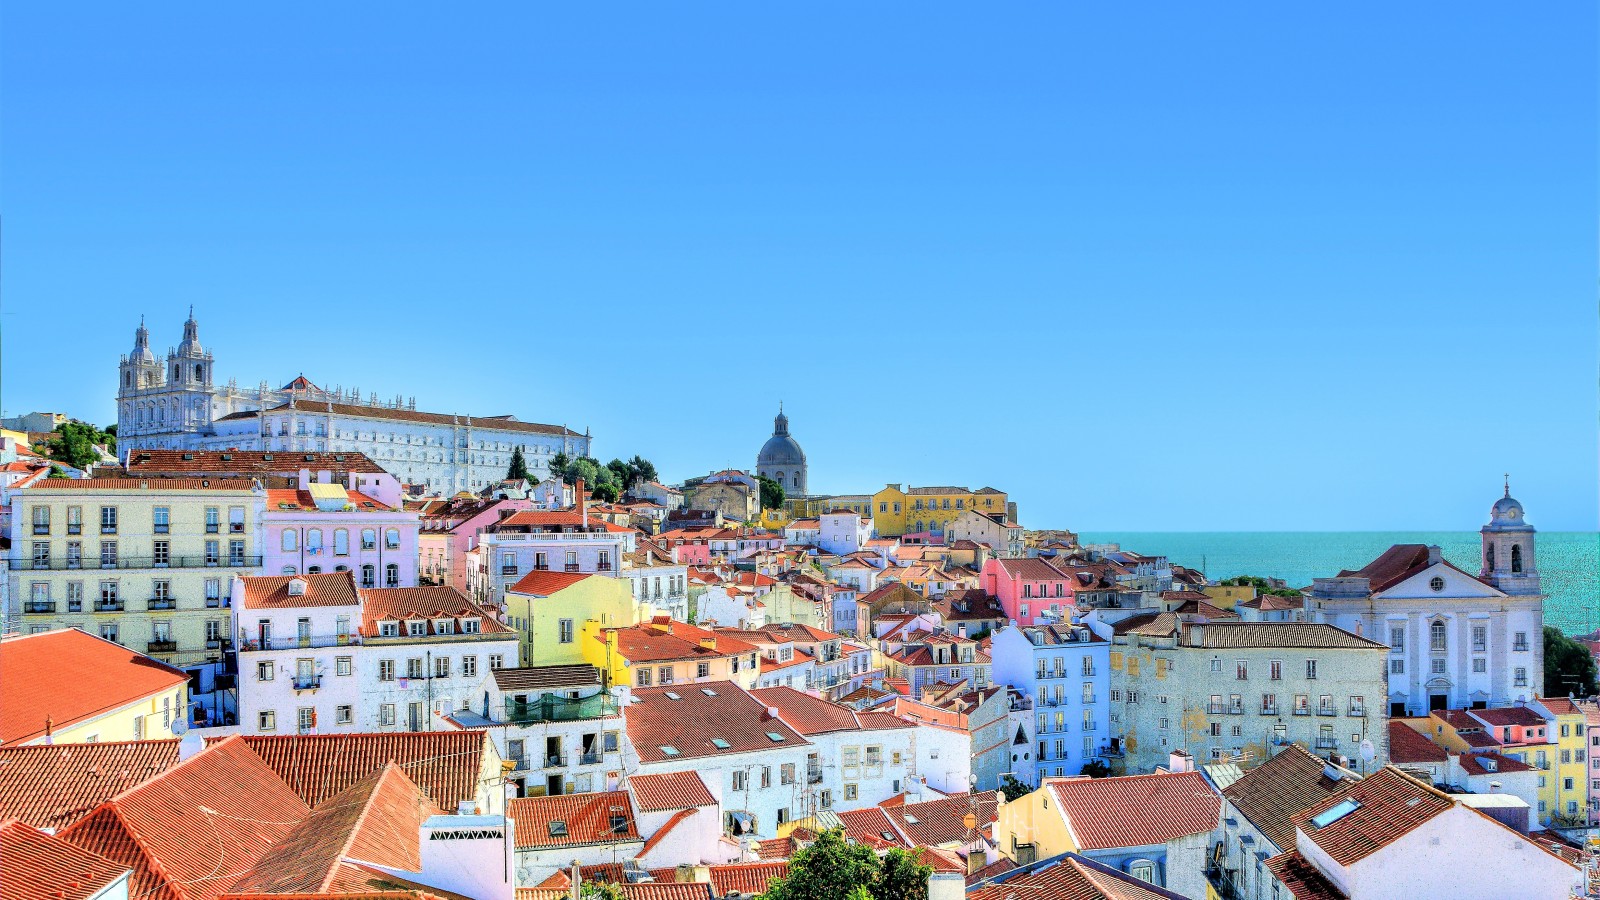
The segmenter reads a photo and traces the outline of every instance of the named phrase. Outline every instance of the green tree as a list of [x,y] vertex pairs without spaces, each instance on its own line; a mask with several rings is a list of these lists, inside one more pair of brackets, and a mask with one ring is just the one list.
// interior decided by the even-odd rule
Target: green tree
[[1031,792],[1027,786],[1010,774],[1006,774],[999,788],[1000,792],[1004,795],[1008,802],[1017,800]]
[[873,900],[926,900],[926,878],[932,869],[895,850],[880,861],[875,852],[863,845],[846,842],[841,828],[823,831],[813,844],[795,854],[791,860],[787,875],[770,883],[761,900],[859,900],[862,890]]
[[116,436],[100,430],[88,423],[72,421],[57,426],[46,448],[46,457],[68,464],[74,468],[85,469],[99,461],[99,455],[93,446],[99,443],[114,451]]
[[760,503],[762,509],[777,509],[781,508],[785,499],[785,490],[781,484],[765,476],[757,475],[760,491]]
[[630,459],[628,464],[636,479],[647,482],[659,480],[659,475],[655,466],[648,460],[637,454]]
[[1544,650],[1544,697],[1564,697],[1570,695],[1585,697],[1594,696],[1600,689],[1597,685],[1597,669],[1595,661],[1588,648],[1567,636],[1556,627],[1546,625],[1543,630]]
[[1112,774],[1109,764],[1100,759],[1094,759],[1087,762],[1081,767],[1080,774],[1093,778],[1101,778],[1110,776]]
[[550,474],[555,477],[567,479],[567,470],[571,463],[570,457],[563,451],[557,453],[552,459],[549,465]]
[[[618,886],[609,882],[585,880],[580,883],[580,897],[584,900],[625,900],[625,896]],[[582,871],[580,867],[580,877],[582,877]]]
[[606,468],[614,475],[617,482],[624,490],[632,483],[633,473],[629,464],[620,459],[615,458],[606,464]]
[[516,480],[520,479],[531,480],[531,476],[520,446],[514,449],[506,477],[507,480]]

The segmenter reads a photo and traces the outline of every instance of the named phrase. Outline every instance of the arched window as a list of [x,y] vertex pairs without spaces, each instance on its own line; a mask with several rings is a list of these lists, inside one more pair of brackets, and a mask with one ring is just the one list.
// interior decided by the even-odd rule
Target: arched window
[[1132,877],[1152,884],[1156,884],[1156,865],[1154,861],[1147,859],[1134,859],[1128,865],[1128,874]]
[[131,386],[131,373],[124,372],[123,382],[125,386]]
[[361,550],[371,550],[376,549],[376,529],[367,528],[362,530],[361,535]]
[[1436,651],[1441,651],[1447,649],[1447,635],[1445,623],[1441,621],[1435,621],[1430,624],[1429,630],[1430,634],[1430,649]]
[[203,366],[200,364],[195,364],[194,377],[197,382],[203,380]]
[[313,565],[308,568],[307,573],[310,574],[320,574],[322,570],[320,566]]
[[375,566],[371,564],[366,564],[361,567],[361,583],[362,587],[367,588],[375,587]]
[[1495,546],[1491,544],[1486,547],[1486,568],[1490,571],[1495,570]]
[[339,565],[335,567],[335,572],[345,572],[349,571],[349,567],[345,565]]
[[793,476],[793,486],[798,488],[800,484],[800,477],[798,473]]
[[291,528],[287,528],[282,532],[281,545],[283,552],[295,552],[298,548],[298,532]]
[[390,528],[385,530],[385,544],[387,549],[398,549],[400,545],[400,534],[398,529]]
[[1520,545],[1513,545],[1511,549],[1511,571],[1514,573],[1521,573],[1523,569],[1522,555]]
[[399,565],[391,563],[386,566],[386,576],[385,581],[386,587],[394,588],[399,586]]
[[307,530],[305,543],[307,551],[313,553],[317,553],[321,551],[323,545],[322,530],[314,528]]
[[282,567],[281,574],[290,576],[294,575],[298,572],[295,567],[291,565],[286,565]]
[[334,553],[341,556],[349,554],[349,538],[348,529],[340,528],[334,531]]

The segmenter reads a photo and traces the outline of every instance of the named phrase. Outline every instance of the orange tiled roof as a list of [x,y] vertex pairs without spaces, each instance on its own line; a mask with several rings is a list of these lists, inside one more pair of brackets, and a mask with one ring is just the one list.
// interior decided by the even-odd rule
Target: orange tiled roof
[[1082,850],[1095,850],[1152,845],[1217,828],[1222,803],[1199,771],[1100,778],[1051,779],[1047,783]]
[[426,619],[427,634],[434,634],[434,619],[478,620],[481,634],[511,634],[513,629],[498,621],[491,610],[479,606],[456,588],[446,585],[365,589],[362,593],[362,621],[360,632],[365,637],[379,636],[379,622]]
[[1002,873],[1001,880],[970,889],[966,895],[967,900],[1007,900],[1011,898],[1049,898],[1058,900],[1166,900],[1178,896],[1076,854],[1069,853],[1024,872],[1006,877],[1010,873]]
[[900,832],[895,822],[882,808],[875,807],[839,812],[838,817],[843,824],[845,835],[850,839],[876,850],[894,847],[909,849],[912,845]]
[[342,416],[413,422],[429,424],[470,426],[482,430],[502,430],[581,437],[582,435],[565,427],[518,421],[505,416],[484,416],[480,417],[422,412],[412,410],[296,399],[263,411],[245,411],[223,416],[222,420],[246,419],[289,411],[304,411],[316,413],[330,413]]
[[1288,891],[1293,900],[1347,900],[1347,896],[1334,885],[1312,864],[1297,852],[1288,852],[1266,859],[1265,864]]
[[42,739],[49,719],[59,729],[183,685],[189,679],[184,671],[76,628],[0,638],[0,746]]
[[[353,571],[285,576],[243,576],[243,607],[249,609],[269,609],[303,607],[355,606],[359,604]],[[295,581],[302,582],[304,593],[297,595],[290,594],[290,584]]]
[[1447,752],[1427,737],[1401,722],[1390,721],[1388,725],[1390,760],[1398,764],[1445,762],[1448,758]]
[[6,900],[87,900],[117,881],[129,868],[19,821],[13,820],[0,826],[0,843],[5,849],[0,854],[0,880]]
[[105,801],[156,776],[178,763],[178,741],[174,740],[115,742],[0,747],[0,820],[15,818],[36,828],[64,829]]
[[641,812],[654,812],[714,805],[717,801],[710,793],[700,775],[693,771],[680,771],[671,773],[634,775],[628,779],[628,786],[632,789],[635,802]]
[[[1370,776],[1346,786],[1344,790],[1293,816],[1293,824],[1340,866],[1348,866],[1389,844],[1452,807],[1455,803],[1449,797],[1407,776],[1391,766],[1387,766]],[[1355,809],[1318,828],[1311,819],[1348,800],[1358,803]]]
[[789,864],[785,861],[763,861],[709,866],[711,894],[716,897],[726,897],[732,894],[757,895],[764,894],[772,880],[788,875]]
[[131,474],[206,473],[286,474],[304,469],[364,474],[384,474],[385,470],[362,453],[356,452],[214,451],[160,450],[152,449],[132,452],[126,467]]
[[549,596],[567,588],[587,578],[596,577],[593,573],[572,573],[543,570],[535,570],[524,575],[514,584],[508,588],[508,592],[536,596]]
[[973,794],[961,794],[928,801],[881,806],[896,825],[898,830],[909,837],[915,845],[927,846],[968,839],[971,834],[963,821],[969,813],[976,814],[976,830],[980,831],[996,819],[998,790]]
[[490,744],[484,731],[462,730],[458,731],[291,735],[253,735],[242,738],[306,804],[314,807],[382,769],[391,761],[398,765],[435,805],[453,812],[461,802],[476,799],[479,779]]
[[[689,685],[634,689],[625,716],[627,732],[641,760],[647,763],[680,758],[689,759],[744,752],[756,752],[775,747],[807,746],[805,739],[781,719],[768,717],[766,705],[730,681],[713,681]],[[714,741],[725,743],[726,747],[718,746]]]
[[518,850],[581,846],[593,844],[640,840],[631,799],[625,790],[593,793],[518,798],[508,801],[507,815],[516,822],[515,844]]
[[[266,512],[285,511],[319,511],[317,504],[309,491],[297,489],[281,489],[273,488],[266,491]],[[392,512],[393,508],[359,491],[346,490],[347,501],[359,511]]]
[[[618,652],[624,659],[634,662],[653,662],[701,658],[716,658],[757,652],[758,648],[744,641],[678,621],[658,617],[651,622],[629,627],[605,629],[595,637],[604,642],[609,634],[616,634]],[[714,641],[714,646],[702,644],[706,640]]]
[[[1264,836],[1282,851],[1295,847],[1293,816],[1338,792],[1346,782],[1325,777],[1326,762],[1295,744],[1291,744],[1267,761],[1248,771],[1223,790],[1223,794]],[[1402,723],[1391,723],[1391,731],[1396,727],[1410,731]],[[1417,734],[1424,743],[1431,743]]]
[[[129,895],[147,900],[211,900],[227,890],[237,874],[246,873],[311,812],[306,806],[239,736],[224,739],[160,775],[113,798],[60,834],[64,839],[134,870]],[[230,878],[217,879],[219,859],[227,859]]]

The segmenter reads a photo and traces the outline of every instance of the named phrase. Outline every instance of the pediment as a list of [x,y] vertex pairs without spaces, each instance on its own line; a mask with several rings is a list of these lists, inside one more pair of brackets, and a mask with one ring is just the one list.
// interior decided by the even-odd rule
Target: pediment
[[[1445,561],[1441,561],[1424,569],[1381,592],[1374,595],[1375,599],[1417,599],[1421,600],[1442,599],[1490,599],[1507,596],[1503,592],[1483,582]],[[1440,589],[1434,590],[1435,578],[1443,583]]]

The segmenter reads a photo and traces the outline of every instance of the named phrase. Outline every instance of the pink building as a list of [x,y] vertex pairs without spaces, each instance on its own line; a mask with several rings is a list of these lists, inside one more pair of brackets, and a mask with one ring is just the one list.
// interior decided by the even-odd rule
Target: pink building
[[272,575],[314,574],[350,571],[361,587],[415,587],[417,574],[419,518],[416,512],[397,508],[347,485],[303,478],[297,489],[269,489],[263,516],[263,572]]
[[661,533],[654,538],[655,543],[670,552],[674,561],[680,564],[709,567],[712,563],[711,546],[709,536],[721,530],[712,528],[697,528],[695,529],[680,529]]
[[988,594],[998,599],[1007,617],[1021,626],[1067,621],[1075,602],[1075,579],[1041,558],[992,558],[985,561],[981,575],[982,588]]
[[420,583],[448,585],[466,593],[469,585],[468,552],[474,549],[487,529],[516,512],[533,509],[535,501],[531,499],[503,499],[454,498],[446,500],[430,500],[414,504],[421,517],[419,540]]

